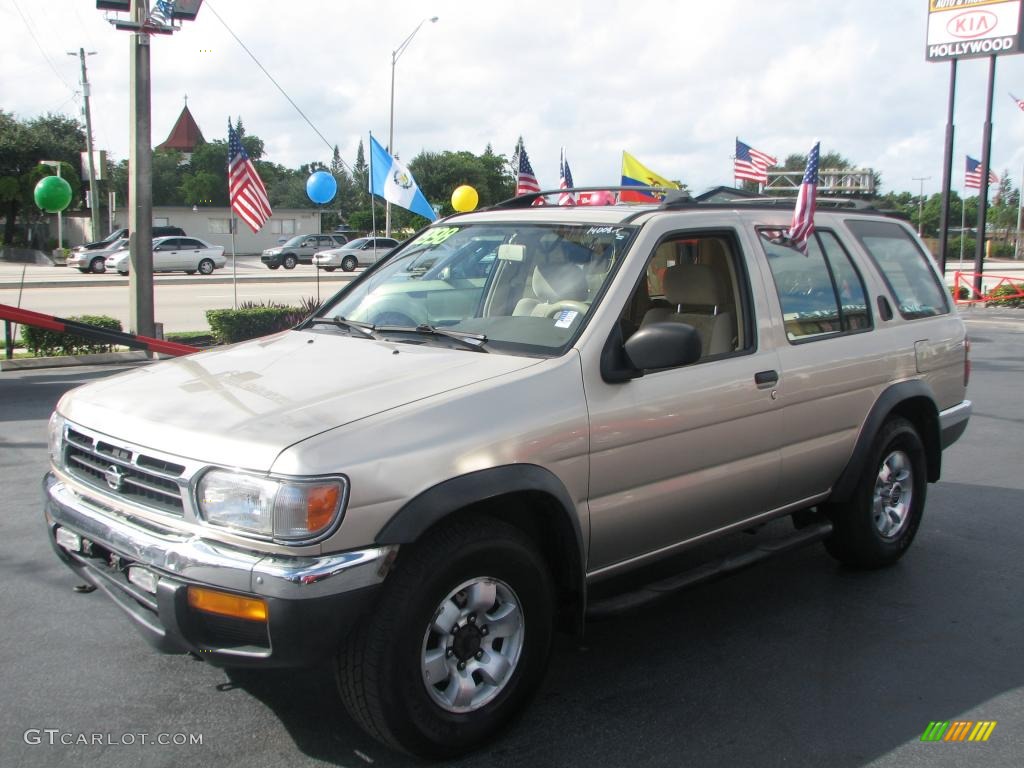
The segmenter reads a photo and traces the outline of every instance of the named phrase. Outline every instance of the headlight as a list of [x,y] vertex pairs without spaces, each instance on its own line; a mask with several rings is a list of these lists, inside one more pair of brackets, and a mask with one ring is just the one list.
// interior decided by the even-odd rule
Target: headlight
[[341,477],[307,480],[271,479],[222,470],[210,470],[200,480],[197,490],[198,507],[203,517],[209,524],[290,542],[315,538],[328,532],[340,519],[347,496],[347,482]]
[[56,412],[52,413],[48,423],[48,449],[50,461],[52,465],[58,468],[62,466],[62,444],[65,419]]

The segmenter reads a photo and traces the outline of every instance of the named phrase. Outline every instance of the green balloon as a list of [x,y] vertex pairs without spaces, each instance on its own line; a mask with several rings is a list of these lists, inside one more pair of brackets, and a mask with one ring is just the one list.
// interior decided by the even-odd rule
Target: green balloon
[[34,198],[37,205],[43,211],[53,213],[63,211],[71,203],[72,191],[70,184],[62,178],[55,176],[48,176],[41,179],[34,188]]

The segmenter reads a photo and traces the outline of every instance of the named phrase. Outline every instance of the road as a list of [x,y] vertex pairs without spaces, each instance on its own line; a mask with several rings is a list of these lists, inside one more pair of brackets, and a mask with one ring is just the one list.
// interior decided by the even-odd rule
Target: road
[[[318,286],[316,270],[308,265],[298,265],[295,270],[269,270],[259,262],[258,257],[240,257],[234,286],[230,267],[215,272],[213,276],[157,275],[154,282],[154,315],[156,322],[163,323],[165,333],[184,331],[207,331],[206,310],[234,307],[236,284],[238,301],[274,302],[296,305],[303,299],[313,297],[327,298],[359,273],[320,273]],[[0,303],[64,317],[88,314],[108,315],[120,320],[124,329],[128,330],[131,295],[127,279],[114,274],[88,275],[72,270],[49,267],[30,267],[26,272],[25,288],[19,286],[21,267],[5,265],[0,271]]]
[[[970,321],[974,363],[970,394],[977,408],[966,435],[945,454],[943,481],[930,487],[924,523],[910,553],[893,568],[863,574],[839,567],[818,547],[808,548],[630,615],[590,624],[582,642],[560,638],[540,696],[521,721],[491,747],[458,763],[461,768],[557,766],[561,768],[796,766],[899,768],[1018,767],[1024,750],[1024,610],[1024,528],[1021,524],[1024,440],[1019,402],[1024,363],[1024,320],[1019,313],[993,311]],[[0,766],[103,765],[107,768],[170,766],[415,766],[424,764],[392,754],[359,732],[337,705],[329,668],[295,672],[225,672],[188,657],[158,655],[149,648],[107,598],[73,593],[76,580],[49,549],[43,532],[38,481],[46,466],[45,420],[60,394],[79,383],[109,375],[111,370],[0,372],[0,523],[4,540],[0,552],[0,666],[3,670]],[[920,737],[930,720],[997,720],[988,743],[921,743]],[[141,735],[184,734],[203,743],[183,746],[142,745]],[[94,736],[114,744],[60,744]],[[55,744],[48,743],[44,729],[56,729]]]

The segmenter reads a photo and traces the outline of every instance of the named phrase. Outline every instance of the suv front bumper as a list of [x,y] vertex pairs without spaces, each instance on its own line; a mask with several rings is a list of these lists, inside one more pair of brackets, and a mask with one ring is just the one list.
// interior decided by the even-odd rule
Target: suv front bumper
[[[150,643],[165,653],[190,653],[221,666],[307,666],[330,656],[373,599],[391,561],[395,547],[380,547],[317,557],[291,557],[246,551],[197,538],[144,528],[78,495],[50,472],[43,479],[44,509],[49,538],[59,557],[86,582],[109,596],[129,617]],[[201,611],[189,606],[188,589],[192,585],[266,602],[267,620],[254,621]],[[137,568],[154,575],[148,590],[128,578],[129,570]],[[65,529],[62,539],[80,537],[81,545],[76,551],[58,543],[58,529]]]

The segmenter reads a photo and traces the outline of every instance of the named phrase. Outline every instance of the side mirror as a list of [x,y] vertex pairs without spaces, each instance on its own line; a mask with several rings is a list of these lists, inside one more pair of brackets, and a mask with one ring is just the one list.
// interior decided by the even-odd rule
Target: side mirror
[[692,364],[701,358],[702,346],[699,334],[693,326],[684,323],[672,322],[659,322],[642,328],[635,333],[625,342],[624,350],[629,361],[639,370],[652,370],[675,367]]

